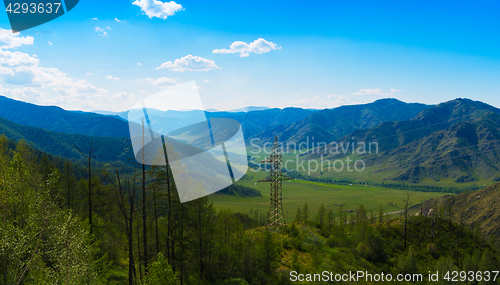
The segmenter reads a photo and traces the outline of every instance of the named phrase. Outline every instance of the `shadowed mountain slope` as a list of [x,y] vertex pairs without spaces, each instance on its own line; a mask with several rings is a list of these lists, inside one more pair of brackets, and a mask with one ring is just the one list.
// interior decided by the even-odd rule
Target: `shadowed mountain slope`
[[115,117],[86,112],[80,112],[68,111],[56,106],[40,106],[15,100],[0,95],[0,116],[8,120],[17,124],[45,129],[51,131],[72,134],[82,134],[91,136],[108,137],[129,137],[128,123]]

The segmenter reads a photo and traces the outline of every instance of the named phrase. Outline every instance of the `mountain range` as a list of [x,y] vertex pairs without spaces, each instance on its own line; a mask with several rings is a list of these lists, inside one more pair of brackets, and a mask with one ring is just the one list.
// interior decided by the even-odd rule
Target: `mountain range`
[[[412,182],[431,181],[451,181],[459,183],[478,181],[484,179],[491,181],[500,178],[500,110],[484,103],[467,99],[455,99],[424,110],[411,119],[403,121],[386,121],[374,128],[364,129],[359,129],[347,135],[328,146],[323,146],[305,155],[303,159],[318,159],[322,156],[326,159],[339,159],[351,155],[359,156],[371,170],[372,174],[377,173],[382,179],[389,180]],[[348,151],[332,151],[332,147],[351,145],[360,146],[377,143],[377,152],[363,153],[361,148],[346,148]]]
[[[351,154],[363,159],[368,169],[367,176],[374,174],[378,179],[416,183],[445,181],[459,183],[500,180],[500,110],[483,102],[460,98],[436,105],[402,102],[396,99],[382,99],[368,104],[344,106],[332,109],[314,110],[297,108],[267,109],[242,112],[166,111],[148,110],[153,125],[164,128],[160,130],[165,133],[177,131],[176,127],[198,119],[202,114],[208,118],[231,118],[241,123],[246,141],[257,139],[262,143],[272,141],[276,135],[282,143],[297,144],[311,139],[317,142],[333,142],[337,145],[357,144],[361,142],[377,143],[377,153],[331,153],[324,145],[301,156],[302,160],[317,160],[322,156],[328,159],[338,159]],[[71,158],[82,157],[73,145],[77,145],[82,148],[92,140],[99,144],[107,145],[101,159],[110,161],[124,159],[124,152],[129,152],[126,156],[131,156],[127,112],[102,114],[78,111],[69,111],[53,106],[38,106],[0,96],[0,132],[14,140],[25,139],[42,151]],[[189,136],[190,131],[188,127],[183,135]]]
[[281,141],[297,144],[313,138],[318,142],[332,142],[359,129],[373,128],[386,121],[398,121],[409,120],[424,110],[433,106],[423,104],[413,103],[414,104],[405,103],[396,99],[381,99],[372,103],[357,105],[351,105],[330,109],[325,109],[319,112],[315,112],[311,114],[303,119],[291,124],[284,124],[272,129],[253,136],[264,142],[272,141],[277,135]]

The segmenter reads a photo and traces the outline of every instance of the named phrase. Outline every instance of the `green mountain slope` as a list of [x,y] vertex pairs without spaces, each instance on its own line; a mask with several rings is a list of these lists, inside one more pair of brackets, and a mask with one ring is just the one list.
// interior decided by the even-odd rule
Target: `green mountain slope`
[[409,120],[422,111],[432,106],[421,104],[411,104],[402,102],[396,99],[381,99],[369,104],[345,106],[332,109],[326,109],[319,112],[313,113],[307,117],[290,125],[283,125],[273,129],[254,136],[263,142],[272,141],[276,135],[282,141],[286,141],[290,143],[298,143],[307,141],[308,138],[317,142],[332,142],[358,129],[369,128],[373,128],[386,121],[403,120]]
[[[456,99],[425,110],[409,121],[391,122],[386,122],[373,129],[358,130],[336,142],[338,144],[320,148],[313,153],[304,156],[309,159],[319,159],[322,155],[327,159],[340,159],[344,157],[353,155],[363,159],[369,169],[360,175],[366,177],[372,174],[383,180],[392,180],[419,183],[424,181],[431,182],[438,181],[463,183],[484,180],[491,181],[500,177],[500,110],[486,104],[466,99]],[[363,153],[362,143],[378,145],[378,153],[376,153],[376,147],[372,147],[372,153]],[[338,151],[331,151],[335,150],[338,145]]]
[[68,111],[56,106],[40,106],[15,100],[0,95],[0,116],[10,121],[21,125],[41,128],[51,131],[72,134],[82,134],[91,136],[110,137],[129,137],[129,131],[127,122],[115,117],[86,112],[78,112]]
[[21,139],[31,143],[34,148],[53,155],[69,158],[80,158],[83,156],[73,147],[76,146],[84,152],[89,149],[91,139],[94,146],[101,146],[96,152],[99,161],[109,161],[124,160],[133,157],[131,151],[125,152],[130,146],[130,139],[124,138],[102,137],[94,137],[78,134],[70,134],[54,132],[39,128],[19,125],[0,117],[0,134],[4,134],[9,138],[17,141]]
[[485,236],[491,236],[497,240],[500,238],[500,203],[496,202],[500,200],[500,182],[475,192],[466,192],[455,195],[445,197],[440,202],[429,201],[424,204],[424,214],[428,214],[435,210],[437,215],[440,212],[449,219],[450,215],[453,222],[466,224],[477,232],[481,232]]
[[416,182],[426,178],[431,178],[436,181],[448,178],[459,183],[475,181],[482,179],[494,180],[500,177],[500,114],[489,114],[486,118],[472,122],[461,122],[445,130],[439,131],[401,147],[383,154],[370,162],[377,164],[392,161],[391,165],[401,169],[391,179]]
[[494,107],[478,101],[473,101],[469,99],[455,99],[424,110],[410,120],[395,121],[387,121],[372,129],[363,129],[357,130],[338,141],[346,144],[350,141],[359,142],[377,142],[381,152],[388,151],[402,146],[431,134],[437,131],[445,129],[460,122],[465,122],[477,120],[483,118],[489,114],[496,113],[500,113],[500,110]]

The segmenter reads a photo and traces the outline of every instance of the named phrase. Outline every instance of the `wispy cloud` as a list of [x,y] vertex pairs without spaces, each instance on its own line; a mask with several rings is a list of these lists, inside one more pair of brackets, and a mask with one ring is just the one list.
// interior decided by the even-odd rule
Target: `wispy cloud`
[[94,30],[99,33],[100,36],[106,36],[108,35],[106,31],[107,30],[105,29],[110,30],[112,29],[108,26],[104,28],[99,27],[95,26],[97,27],[94,27]]
[[395,93],[400,92],[403,90],[392,88],[391,89],[391,93]]
[[119,81],[120,79],[118,77],[114,77],[110,75],[105,76],[105,78],[109,80]]
[[164,2],[156,0],[135,0],[132,4],[137,6],[141,8],[142,12],[148,16],[151,20],[154,16],[161,19],[167,19],[167,17],[174,15],[177,11],[183,10],[183,6],[173,1],[168,2]]
[[263,53],[269,52],[272,50],[281,49],[281,47],[278,47],[277,44],[267,41],[262,38],[260,38],[248,44],[241,41],[236,41],[231,44],[229,49],[213,49],[213,53],[227,54],[234,53],[239,53],[241,57],[248,57],[250,53],[262,54]]
[[207,71],[215,69],[220,69],[213,60],[206,59],[198,56],[193,56],[190,54],[174,61],[168,61],[162,64],[155,69],[168,69],[172,71],[184,72],[185,71]]
[[385,94],[382,89],[378,88],[376,89],[362,89],[357,92],[351,93],[351,95],[385,95]]
[[146,82],[156,86],[175,85],[179,84],[178,83],[177,79],[164,77],[159,77],[158,79],[148,78],[145,79]]
[[54,44],[50,41],[48,41],[49,46],[52,46]]
[[87,76],[91,76],[92,78],[93,74],[91,73],[86,73]]

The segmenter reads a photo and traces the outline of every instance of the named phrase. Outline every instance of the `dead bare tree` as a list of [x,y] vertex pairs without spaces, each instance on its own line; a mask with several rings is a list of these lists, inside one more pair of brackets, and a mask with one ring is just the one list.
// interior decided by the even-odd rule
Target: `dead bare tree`
[[407,191],[407,198],[404,200],[403,201],[405,202],[404,211],[404,249],[408,248],[407,247],[407,223],[409,212],[409,207],[410,203],[409,198],[409,194]]
[[[115,197],[117,201],[118,207],[125,220],[126,236],[127,236],[129,256],[129,285],[133,285],[135,276],[136,276],[134,259],[133,250],[133,219],[135,211],[135,207],[136,195],[135,187],[133,187],[133,191],[130,191],[130,183],[128,186],[128,193],[124,193],[124,191],[122,188],[121,182],[118,170],[116,168],[116,172],[118,183],[118,192],[115,187]],[[128,198],[129,206],[128,211],[126,206],[127,202],[127,198]],[[128,197],[125,195],[128,194]]]
[[88,199],[89,215],[90,233],[92,234],[93,230],[92,215],[93,215],[92,196],[92,185],[91,181],[92,175],[92,166],[91,161],[97,157],[98,156],[94,153],[102,146],[93,147],[93,140],[91,139],[90,141],[89,150],[88,154],[84,153],[77,147],[73,144],[74,148],[82,154],[88,161]]

